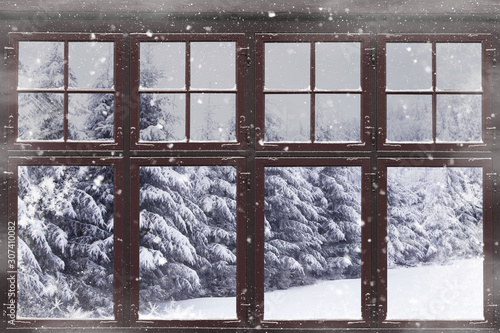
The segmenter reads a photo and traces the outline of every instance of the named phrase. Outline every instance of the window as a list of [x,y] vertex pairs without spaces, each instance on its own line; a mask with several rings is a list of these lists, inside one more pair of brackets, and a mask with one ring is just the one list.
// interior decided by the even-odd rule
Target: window
[[386,96],[379,99],[379,114],[381,122],[379,149],[415,149],[415,144],[421,149],[441,150],[488,149],[491,144],[491,115],[487,113],[489,109],[489,94],[485,89],[488,85],[488,74],[486,58],[486,50],[490,49],[490,37],[483,35],[438,36],[432,37],[419,35],[397,36],[386,35],[378,37],[379,59],[386,62],[379,69],[380,84],[378,88]]
[[122,93],[123,77],[121,69],[123,41],[121,35],[83,34],[49,34],[43,35],[11,34],[11,43],[15,51],[15,59],[12,63],[11,88],[11,96],[17,95],[17,100],[11,104],[10,117],[11,124],[10,148],[17,149],[120,149],[122,145]]
[[498,211],[496,125],[496,49],[498,28],[482,17],[466,28],[440,19],[446,34],[428,26],[419,34],[411,33],[424,19],[394,23],[389,18],[344,16],[338,12],[296,15],[254,14],[238,16],[143,14],[133,16],[79,19],[63,21],[57,18],[46,28],[22,29],[8,34],[7,60],[9,81],[0,83],[9,100],[4,123],[6,136],[5,167],[9,187],[0,204],[8,216],[0,241],[5,246],[4,265],[5,330],[25,330],[77,328],[88,330],[242,331],[381,330],[430,331],[459,328],[466,331],[485,331],[498,328],[499,274],[494,264],[500,235],[493,222]]

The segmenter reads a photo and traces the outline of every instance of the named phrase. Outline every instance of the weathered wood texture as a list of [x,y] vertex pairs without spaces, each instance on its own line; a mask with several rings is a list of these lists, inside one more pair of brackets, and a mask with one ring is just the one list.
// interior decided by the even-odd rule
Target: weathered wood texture
[[271,11],[276,14],[283,13],[318,14],[324,13],[371,14],[438,14],[473,15],[477,14],[500,15],[500,0],[494,0],[290,0],[286,1],[282,0],[275,1],[267,0],[83,0],[79,1],[71,0],[0,0],[0,13],[45,12],[55,13],[76,12],[99,13],[195,13],[201,12],[205,13],[266,14]]

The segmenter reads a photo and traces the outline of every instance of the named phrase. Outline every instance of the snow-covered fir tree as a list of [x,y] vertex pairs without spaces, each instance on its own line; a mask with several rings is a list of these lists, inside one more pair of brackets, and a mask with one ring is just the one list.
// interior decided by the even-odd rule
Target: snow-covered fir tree
[[359,277],[361,233],[360,220],[360,168],[322,167],[268,167],[265,171],[265,289],[285,289],[292,286],[309,284],[319,279],[336,279],[348,277]]
[[476,258],[482,256],[482,216],[483,212],[482,193],[482,170],[478,168],[388,168],[388,223],[387,227],[388,235],[388,267],[401,266],[414,266],[424,263],[445,264],[455,259]]
[[180,300],[198,297],[235,296],[236,274],[236,171],[235,167],[215,166],[204,166],[200,167],[142,167],[140,171],[140,291],[140,303],[141,311],[146,311],[149,304],[173,300]]
[[113,167],[38,166],[20,166],[19,171],[18,228],[18,317],[51,318],[108,318],[113,316]]

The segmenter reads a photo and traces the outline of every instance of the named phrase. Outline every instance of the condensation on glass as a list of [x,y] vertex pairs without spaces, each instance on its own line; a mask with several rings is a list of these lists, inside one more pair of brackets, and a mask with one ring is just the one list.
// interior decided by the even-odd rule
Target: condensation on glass
[[[108,141],[114,139],[114,109],[113,105],[114,75],[114,42],[67,42],[68,54],[68,59],[65,58],[65,42],[37,41],[20,41],[18,57],[18,141],[65,141],[65,132],[69,141]],[[89,90],[89,94],[72,93],[72,90]],[[97,94],[100,90],[108,90],[109,95]],[[67,129],[64,122],[66,111],[68,120]],[[67,107],[64,101],[67,94],[69,101]],[[66,70],[66,60],[68,65]]]
[[264,292],[264,320],[361,320],[361,167],[264,167],[265,195]]
[[428,143],[482,142],[482,43],[447,43],[443,42],[409,43],[390,42],[386,44],[387,139],[387,142]]
[[236,319],[236,186],[237,172],[234,166],[163,166],[159,167],[140,167],[140,234],[139,257],[140,277],[139,300],[139,320],[153,319],[185,319],[189,320],[202,319]]
[[18,166],[18,196],[17,311],[17,318],[56,319],[113,319],[113,247],[114,211],[113,166]]
[[483,178],[482,168],[476,167],[388,167],[387,172],[387,298],[387,320],[484,320],[483,297]]
[[[361,55],[359,42],[266,42],[264,53],[265,135],[264,140],[268,142],[320,142],[324,143],[333,142],[360,142],[361,138],[360,128],[361,114]],[[311,122],[311,112],[313,115],[314,126]],[[313,50],[314,58],[310,58]]]
[[[140,42],[140,84],[139,88],[140,98],[140,141],[167,142],[236,142],[236,43],[224,41],[190,42],[178,42],[165,41],[161,42]],[[186,67],[188,72],[186,77]]]

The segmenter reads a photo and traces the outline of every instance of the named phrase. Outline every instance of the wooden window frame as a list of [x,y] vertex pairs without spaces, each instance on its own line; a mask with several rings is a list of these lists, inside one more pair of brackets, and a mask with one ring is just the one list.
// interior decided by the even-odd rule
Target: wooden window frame
[[[124,272],[123,261],[123,252],[124,248],[123,239],[124,230],[123,225],[124,197],[123,188],[123,160],[119,158],[101,158],[81,157],[77,158],[65,157],[39,157],[35,158],[27,157],[10,157],[9,162],[9,225],[15,226],[15,263],[15,270],[11,270],[10,263],[8,272],[9,276],[14,275],[16,283],[15,295],[9,295],[8,300],[16,305],[16,313],[8,317],[10,327],[30,327],[38,329],[44,327],[97,327],[101,328],[114,327],[121,327],[123,323],[123,291],[124,285],[123,276]],[[39,318],[35,319],[15,317],[17,310],[17,252],[18,246],[17,242],[18,208],[18,166],[112,166],[114,170],[113,233],[113,289],[114,319],[69,319]]]
[[[371,326],[372,297],[373,293],[371,281],[372,281],[371,239],[372,220],[370,216],[371,198],[371,185],[370,162],[369,158],[354,158],[350,159],[340,158],[317,158],[313,159],[305,158],[263,158],[256,158],[256,197],[255,206],[256,212],[255,241],[256,246],[255,257],[256,266],[254,275],[256,292],[255,296],[256,316],[257,325],[263,328],[348,328],[366,328]],[[361,293],[361,320],[333,320],[264,320],[264,241],[264,216],[265,198],[264,173],[265,167],[338,167],[349,166],[361,168],[361,219],[362,223],[361,230],[361,259],[362,263],[360,283]]]
[[[492,147],[493,130],[491,112],[491,58],[491,36],[487,34],[382,34],[377,37],[378,67],[377,72],[378,110],[377,114],[378,128],[378,150],[423,151],[489,151]],[[415,90],[386,91],[386,43],[432,43],[432,90],[419,91]],[[476,91],[436,90],[436,43],[481,43],[482,47],[481,59],[482,63],[482,90]],[[482,108],[481,112],[482,122],[482,142],[436,142],[436,123],[437,95],[464,94],[482,96]],[[433,143],[419,142],[387,142],[387,96],[399,94],[422,95],[432,95],[432,131]]]
[[[130,149],[155,150],[214,150],[223,149],[228,150],[245,149],[246,122],[244,112],[246,58],[247,50],[244,34],[161,34],[131,34],[131,97],[131,140]],[[188,142],[176,141],[140,141],[140,93],[181,93],[186,95],[185,126]],[[235,126],[236,141],[232,142],[209,141],[205,142],[197,141],[190,141],[191,125],[191,114],[190,97],[191,93],[231,93],[236,95]],[[184,89],[140,88],[140,42],[186,42],[185,79],[186,85]],[[235,42],[235,78],[236,86],[235,90],[223,89],[191,89],[190,44],[193,42]]]
[[[279,34],[256,34],[255,52],[256,56],[256,76],[255,80],[256,90],[256,123],[255,144],[256,150],[277,151],[315,151],[369,150],[372,130],[369,109],[370,101],[369,90],[372,55],[369,34],[318,34],[299,33],[293,34],[281,33]],[[336,94],[346,94],[351,93],[360,95],[360,142],[315,142],[315,135],[315,96],[323,94]],[[316,42],[360,42],[360,90],[317,90],[315,80],[315,46]],[[286,141],[280,142],[265,142],[265,96],[273,94],[307,94],[310,99],[310,142],[290,142]],[[291,89],[283,90],[265,90],[265,43],[285,43],[287,42],[310,44],[310,86],[308,90]]]
[[[9,139],[8,148],[20,150],[98,150],[123,149],[123,83],[124,79],[123,70],[123,62],[124,42],[122,34],[88,33],[9,33],[11,47],[13,51],[10,64],[10,89],[9,94],[10,98],[8,135]],[[19,42],[41,42],[41,41],[64,42],[64,89],[18,89],[18,68]],[[24,93],[41,93],[46,92],[64,95],[64,112],[63,126],[64,136],[63,141],[49,140],[18,140],[18,101],[17,97],[19,92]],[[68,97],[70,93],[99,94],[114,94],[114,117],[113,140],[100,141],[96,140],[82,141],[68,140]],[[68,80],[68,62],[69,52],[68,42],[91,42],[113,42],[114,57],[113,61],[114,75],[114,87],[110,89],[86,89],[70,88]]]
[[[229,158],[205,157],[183,157],[179,158],[131,158],[131,225],[130,229],[131,241],[131,284],[131,325],[138,327],[227,327],[244,327],[247,320],[247,310],[245,305],[247,301],[246,262],[247,251],[246,246],[246,176],[244,172],[245,160],[239,157]],[[149,166],[235,166],[237,171],[236,193],[237,197],[236,220],[237,246],[236,275],[236,319],[218,320],[199,319],[187,320],[155,320],[139,318],[139,295],[140,265],[139,261],[140,227],[140,168]]]
[[[450,159],[438,158],[430,160],[425,158],[403,158],[399,159],[389,158],[380,158],[378,162],[377,173],[378,183],[377,204],[378,209],[377,232],[377,237],[379,245],[377,253],[378,271],[378,288],[377,292],[380,304],[378,325],[382,328],[446,328],[450,327],[477,328],[492,328],[495,309],[492,290],[494,277],[493,272],[493,256],[494,252],[493,239],[493,229],[492,206],[493,185],[492,162],[491,158],[482,158],[472,159],[458,158]],[[432,167],[436,168],[451,167],[482,167],[483,183],[483,251],[484,255],[483,272],[483,298],[484,320],[386,320],[387,304],[389,300],[387,296],[387,245],[388,241],[387,228],[387,167]]]

